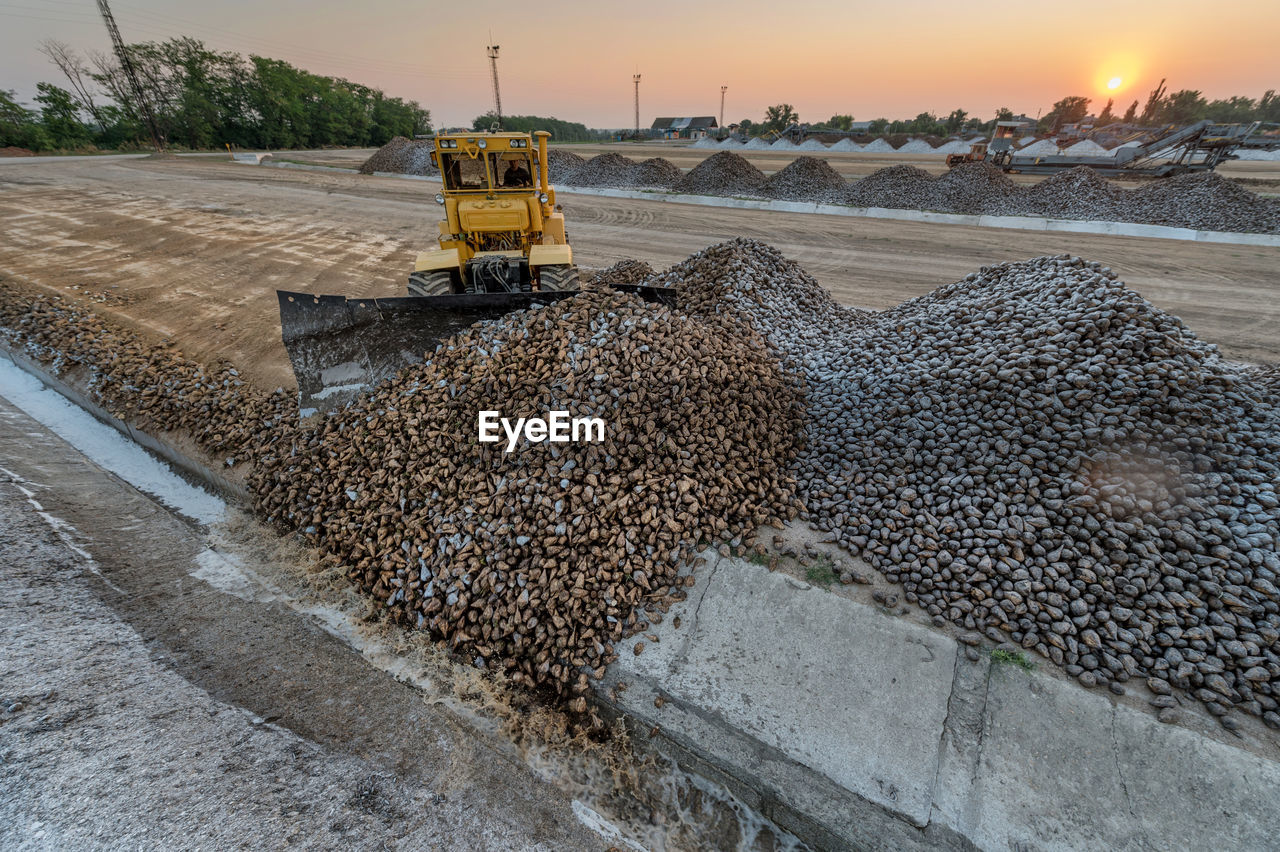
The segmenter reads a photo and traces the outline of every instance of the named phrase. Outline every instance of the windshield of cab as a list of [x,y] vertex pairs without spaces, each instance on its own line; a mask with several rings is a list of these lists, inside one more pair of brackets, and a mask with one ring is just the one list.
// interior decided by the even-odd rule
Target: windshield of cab
[[490,154],[491,168],[498,189],[530,189],[534,184],[533,176],[534,172],[528,152],[522,151],[504,151]]
[[442,180],[449,190],[488,190],[488,181],[485,171],[485,160],[480,157],[472,158],[463,153],[440,153]]

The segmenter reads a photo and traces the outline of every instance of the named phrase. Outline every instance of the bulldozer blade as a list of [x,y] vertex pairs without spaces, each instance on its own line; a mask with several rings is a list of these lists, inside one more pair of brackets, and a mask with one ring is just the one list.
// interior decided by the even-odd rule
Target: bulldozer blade
[[[514,311],[547,305],[576,295],[578,291],[458,294],[425,297],[357,298],[278,291],[282,338],[297,380],[300,416],[304,418],[345,406],[363,391],[405,368],[430,357],[439,342],[480,321],[494,319]],[[637,295],[648,301],[675,306],[675,289],[615,284],[616,289]]]

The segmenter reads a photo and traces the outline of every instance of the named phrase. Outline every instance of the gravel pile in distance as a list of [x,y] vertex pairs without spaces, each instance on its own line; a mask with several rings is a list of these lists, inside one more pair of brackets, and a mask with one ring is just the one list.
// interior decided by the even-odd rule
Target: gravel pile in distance
[[742,156],[730,151],[721,151],[709,157],[685,175],[675,187],[678,192],[721,196],[756,195],[760,186],[765,182],[765,175]]
[[1060,218],[1089,218],[1102,221],[1122,219],[1127,215],[1125,204],[1128,192],[1108,181],[1091,168],[1080,166],[1051,176],[1040,182],[1022,189],[1016,203],[1009,203],[1009,209],[1018,211],[1017,215],[1030,215]]
[[404,137],[397,136],[384,145],[361,165],[359,172],[363,174],[372,174],[376,172],[383,172],[423,176],[438,175],[439,171],[430,163],[430,153],[434,148],[434,140],[411,140]]
[[1015,198],[1020,188],[1007,177],[1002,170],[986,162],[961,163],[941,175],[933,183],[931,188],[934,198],[931,208],[950,212],[970,214],[996,213],[1009,207],[1011,200]]
[[850,184],[843,198],[843,203],[861,207],[876,207],[910,209],[936,209],[937,197],[935,185],[937,178],[925,170],[909,165],[896,165],[878,170],[867,176]]
[[682,179],[683,173],[679,167],[667,160],[659,157],[645,160],[634,164],[629,176],[629,185],[638,188],[661,188],[665,189],[673,187]]
[[566,186],[591,187],[627,187],[632,185],[631,176],[636,163],[628,158],[616,153],[609,152],[595,156],[564,176],[561,180]]
[[[402,622],[428,630],[463,656],[584,711],[589,675],[601,676],[619,639],[647,626],[640,610],[683,597],[678,571],[706,541],[750,545],[758,526],[796,515],[788,473],[800,424],[800,397],[761,338],[737,327],[689,317],[620,293],[597,291],[474,326],[441,345],[428,363],[407,369],[353,406],[284,438],[260,461],[253,483],[261,513],[343,560],[352,579]],[[607,437],[600,443],[520,443],[508,454],[503,444],[478,443],[476,413],[497,403],[505,418],[544,417],[555,409],[604,419]]]
[[826,160],[807,156],[802,156],[768,178],[759,188],[758,193],[764,197],[785,200],[811,201],[819,203],[832,203],[840,201],[847,191],[848,183]]
[[1280,199],[1262,197],[1213,172],[1181,175],[1151,182],[1131,192],[1128,203],[1130,221],[1206,230],[1238,231],[1280,234]]
[[566,178],[576,170],[584,165],[586,160],[574,152],[552,147],[547,150],[548,181],[553,184],[561,184],[566,182]]

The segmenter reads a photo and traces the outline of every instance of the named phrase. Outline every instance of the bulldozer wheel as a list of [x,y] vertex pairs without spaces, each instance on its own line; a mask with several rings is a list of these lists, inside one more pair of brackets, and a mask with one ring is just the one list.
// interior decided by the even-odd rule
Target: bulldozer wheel
[[575,266],[564,264],[541,265],[539,274],[541,290],[550,291],[579,290],[580,286],[578,271]]
[[452,292],[450,270],[433,270],[431,271],[416,271],[410,274],[408,284],[408,291],[411,296],[430,296],[445,295]]

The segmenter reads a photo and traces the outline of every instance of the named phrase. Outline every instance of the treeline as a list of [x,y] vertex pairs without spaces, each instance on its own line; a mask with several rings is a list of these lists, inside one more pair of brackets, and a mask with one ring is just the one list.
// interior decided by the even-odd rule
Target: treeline
[[[127,48],[166,145],[191,149],[236,147],[281,149],[332,146],[377,146],[397,137],[431,132],[430,114],[415,102],[386,96],[382,91],[341,79],[316,75],[279,60],[208,50],[199,40],[182,38],[131,45]],[[46,42],[41,48],[63,75],[66,88],[49,82],[38,83],[34,109],[17,103],[14,93],[0,91],[0,147],[11,145],[39,151],[143,147],[151,137],[128,81],[115,59],[97,55],[88,61],[58,42]]]
[[[1206,119],[1222,123],[1280,122],[1280,97],[1275,90],[1268,90],[1258,99],[1240,96],[1208,101],[1198,89],[1167,93],[1164,80],[1148,95],[1145,104],[1137,99],[1122,110],[1110,99],[1095,116],[1095,128],[1118,122],[1149,125],[1187,124]],[[873,135],[896,134],[947,136],[963,132],[990,132],[996,121],[1013,119],[1014,113],[1009,108],[1002,108],[988,120],[970,116],[965,110],[957,109],[944,116],[923,112],[912,119],[894,120],[879,118],[870,122],[868,133]],[[1051,111],[1039,119],[1037,130],[1046,133],[1056,132],[1065,124],[1078,123],[1085,119],[1094,100],[1083,96],[1068,96],[1056,102]],[[744,119],[738,123],[738,130],[751,136],[762,136],[781,131],[801,121],[792,105],[784,103],[768,107],[762,121]],[[837,114],[824,121],[807,125],[812,130],[850,130],[854,119],[851,114]]]
[[[537,130],[548,130],[552,135],[551,140],[558,142],[589,142],[608,138],[608,132],[593,130],[580,123],[564,121],[559,119],[534,116],[503,116],[501,120],[501,129],[505,131],[518,132],[531,132]],[[497,121],[497,114],[491,111],[474,119],[471,129],[477,131],[489,130]]]

